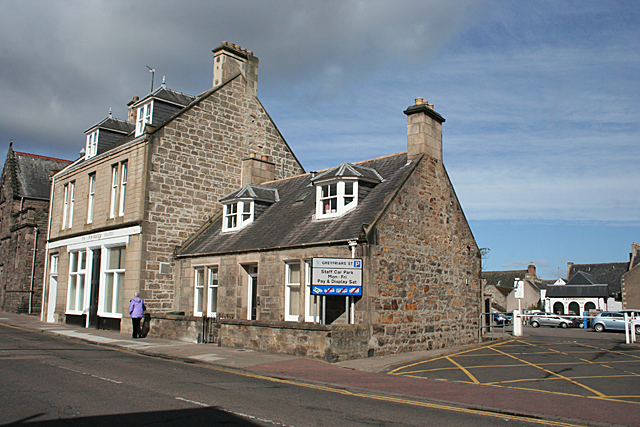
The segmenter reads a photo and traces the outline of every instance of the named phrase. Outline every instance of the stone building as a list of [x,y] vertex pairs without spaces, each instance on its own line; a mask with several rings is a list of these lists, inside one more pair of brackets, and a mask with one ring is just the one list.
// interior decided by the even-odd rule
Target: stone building
[[51,187],[50,176],[70,164],[69,161],[31,154],[13,151],[13,143],[11,142],[7,154],[0,183],[0,310],[25,313],[39,313],[41,308],[43,274],[44,270],[45,248],[48,225],[49,200]]
[[[308,356],[331,361],[461,345],[477,341],[479,315],[481,311],[480,253],[442,161],[442,117],[419,97],[404,113],[408,116],[408,151],[352,164],[344,163],[324,171],[240,186],[219,199],[224,208],[198,233],[177,251],[181,272],[178,284],[182,307],[187,308],[183,321],[198,324],[198,318],[214,319],[221,345]],[[152,320],[152,328],[163,331],[162,322]],[[244,163],[247,173],[252,175],[250,164]],[[346,267],[322,269],[324,265]]]
[[140,292],[154,318],[185,309],[174,284],[180,282],[180,271],[176,267],[174,249],[181,245],[220,209],[218,199],[244,184],[241,165],[243,161],[262,166],[281,179],[300,174],[304,170],[257,97],[258,60],[251,51],[225,42],[214,50],[213,87],[196,96],[169,89],[165,84],[142,99],[136,97],[130,102],[127,120],[120,120],[109,116],[87,130],[84,157],[54,176],[50,234],[48,249],[43,317],[49,322],[64,322],[86,326],[131,331],[127,306],[135,292]]

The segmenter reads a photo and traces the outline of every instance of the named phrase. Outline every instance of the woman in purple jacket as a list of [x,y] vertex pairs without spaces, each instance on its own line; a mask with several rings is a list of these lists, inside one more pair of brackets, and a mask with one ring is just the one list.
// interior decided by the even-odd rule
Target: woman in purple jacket
[[144,317],[144,311],[145,307],[144,302],[139,296],[139,292],[136,292],[134,298],[130,300],[129,308],[130,316],[132,320],[133,327],[132,338],[142,338],[142,334],[140,328],[141,319]]

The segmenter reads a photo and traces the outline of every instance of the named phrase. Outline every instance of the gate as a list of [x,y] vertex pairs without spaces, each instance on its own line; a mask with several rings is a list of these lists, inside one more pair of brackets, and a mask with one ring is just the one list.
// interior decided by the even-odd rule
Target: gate
[[216,315],[218,316],[208,317],[203,315],[202,322],[202,332],[200,338],[201,338],[200,343],[211,343],[220,345],[220,321],[226,319],[233,319],[233,316],[221,314]]

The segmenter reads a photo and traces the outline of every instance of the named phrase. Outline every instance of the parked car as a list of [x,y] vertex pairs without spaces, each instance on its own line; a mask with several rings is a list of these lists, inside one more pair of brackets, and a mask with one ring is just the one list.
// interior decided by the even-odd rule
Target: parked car
[[512,321],[512,314],[510,313],[493,313],[493,325],[498,326],[507,326],[511,325]]
[[[606,330],[621,331],[625,331],[625,326],[624,311],[626,311],[629,315],[631,310],[626,310],[619,312],[602,312],[597,314],[596,318],[592,319],[591,327],[597,332],[602,332]],[[640,324],[636,324],[635,327],[636,334],[640,334]]]
[[563,317],[563,316],[553,313],[537,312],[532,315],[529,322],[532,327],[536,328],[540,326],[548,326],[565,328],[572,327],[577,327],[580,323],[580,319],[578,318]]

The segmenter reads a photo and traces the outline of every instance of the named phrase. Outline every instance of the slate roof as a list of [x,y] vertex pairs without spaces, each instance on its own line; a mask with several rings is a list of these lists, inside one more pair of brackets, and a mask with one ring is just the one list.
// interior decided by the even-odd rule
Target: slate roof
[[375,186],[365,198],[358,201],[358,206],[341,217],[328,220],[312,220],[316,207],[316,200],[311,182],[313,174],[305,174],[290,178],[265,183],[259,187],[277,190],[280,200],[269,207],[249,225],[237,232],[221,233],[222,219],[220,214],[191,241],[178,252],[179,257],[233,253],[266,249],[301,246],[333,242],[340,242],[358,238],[364,226],[373,224],[416,166],[417,162],[407,163],[407,152],[392,155],[358,163],[357,167],[373,169],[385,180]]
[[503,271],[481,271],[481,277],[487,281],[486,284],[496,286],[509,288],[513,289],[515,278],[525,279],[524,278],[527,273],[527,270],[507,270]]
[[196,97],[185,93],[173,90],[168,88],[163,84],[157,89],[153,92],[149,94],[144,98],[137,102],[136,105],[140,105],[152,97],[183,106],[186,106],[192,102],[196,99]]
[[547,297],[560,298],[583,298],[592,297],[605,298],[609,296],[609,292],[608,285],[604,284],[594,284],[590,285],[559,285],[547,287]]
[[26,153],[13,151],[12,142],[9,147],[3,169],[3,184],[7,191],[7,195],[11,194],[15,198],[22,198],[20,197],[49,200],[50,196],[50,171],[54,170],[58,171],[68,166],[72,162],[66,160]]
[[351,177],[362,179],[372,182],[380,183],[383,179],[375,169],[370,168],[359,165],[353,165],[345,162],[340,165],[329,169],[317,175],[310,180],[313,182],[320,181],[325,179]]
[[106,129],[114,131],[120,133],[128,134],[135,129],[135,124],[127,121],[115,118],[110,115],[98,123],[92,126],[85,131],[85,134],[97,128]]
[[49,200],[50,196],[50,171],[53,170],[59,171],[69,165],[70,161],[54,158],[19,152],[13,152],[10,147],[10,153],[8,156],[12,153],[13,157],[15,180],[14,197],[21,197],[43,199]]
[[572,278],[577,272],[581,271],[590,275],[595,278],[594,283],[609,285],[609,291],[611,295],[615,295],[621,293],[621,281],[622,275],[626,273],[629,269],[629,262],[618,262],[616,263],[579,264],[572,264],[569,270],[569,278]]
[[272,203],[279,201],[279,197],[277,189],[275,189],[254,185],[245,185],[245,186],[220,199],[220,202],[229,202],[235,200],[246,199],[250,199]]

